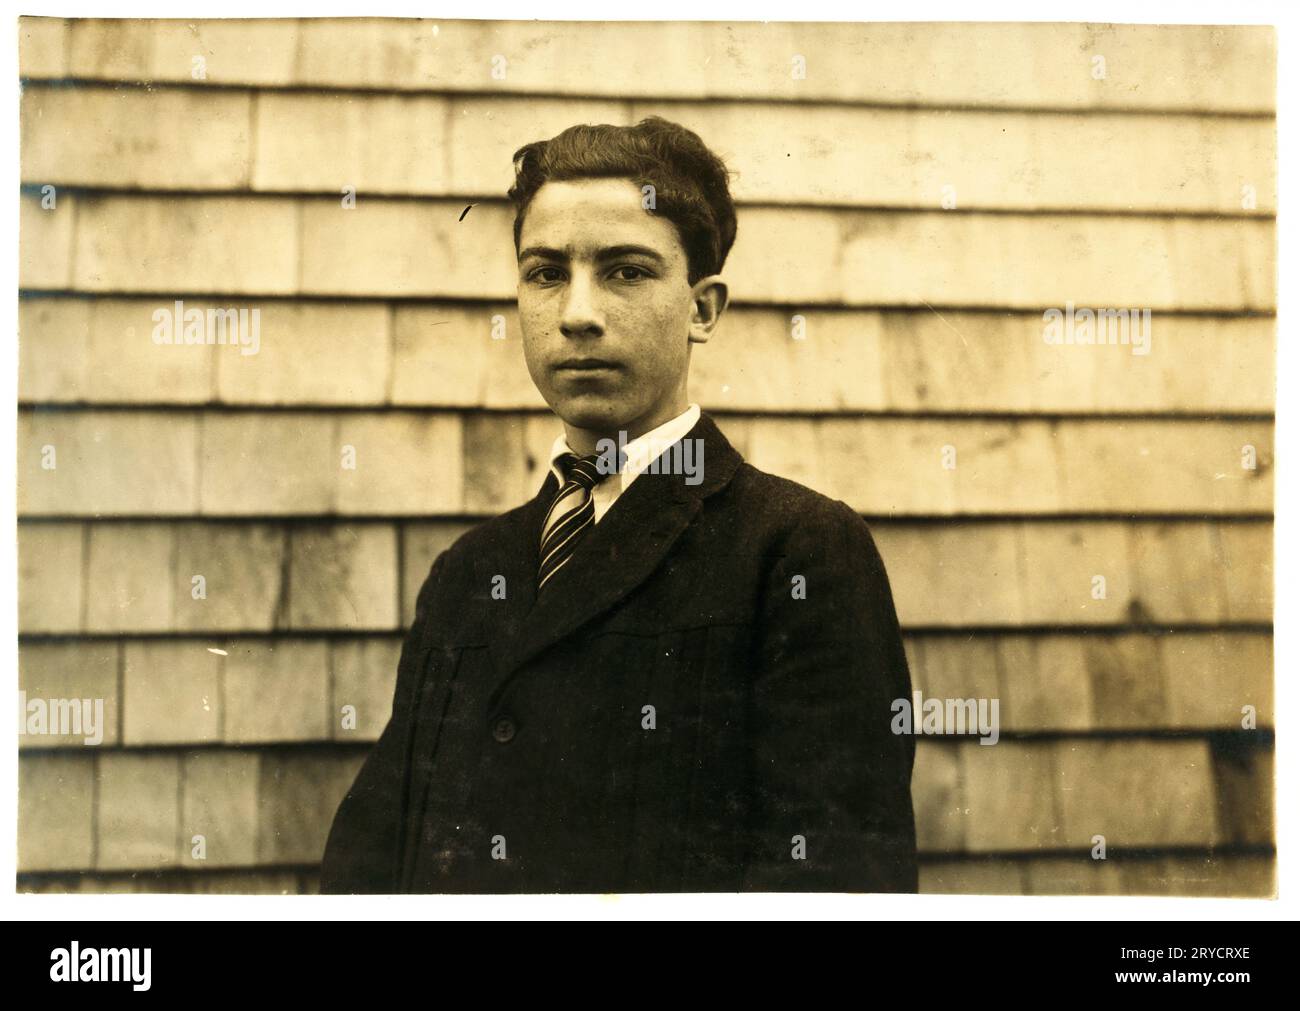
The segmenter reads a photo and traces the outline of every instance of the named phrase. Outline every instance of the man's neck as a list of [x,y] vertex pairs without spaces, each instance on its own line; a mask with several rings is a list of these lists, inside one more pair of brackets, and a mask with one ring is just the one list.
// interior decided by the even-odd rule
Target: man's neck
[[[609,440],[604,446],[612,442],[616,446],[628,443],[680,416],[691,407],[684,399],[681,403],[672,408],[641,417],[625,429],[599,430],[580,428],[564,423],[565,437],[572,450],[581,456],[597,453],[603,448],[601,440]],[[620,430],[623,436],[620,442]]]

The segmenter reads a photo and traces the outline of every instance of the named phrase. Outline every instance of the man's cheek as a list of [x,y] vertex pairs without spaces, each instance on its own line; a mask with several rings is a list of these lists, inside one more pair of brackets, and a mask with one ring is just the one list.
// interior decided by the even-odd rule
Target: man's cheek
[[622,305],[608,311],[606,321],[611,332],[624,333],[646,345],[658,346],[659,342],[679,328],[675,326],[680,314],[675,311],[675,307],[665,305],[661,302],[646,300]]
[[[545,351],[545,340],[544,331],[539,326],[537,320],[528,318],[521,312],[519,319],[521,341],[525,365],[535,385],[541,386],[548,378],[543,364]],[[507,332],[506,339],[514,336]]]
[[518,320],[526,356],[531,356],[540,352],[553,328],[549,317],[544,308],[537,306],[530,306],[520,303],[518,310]]

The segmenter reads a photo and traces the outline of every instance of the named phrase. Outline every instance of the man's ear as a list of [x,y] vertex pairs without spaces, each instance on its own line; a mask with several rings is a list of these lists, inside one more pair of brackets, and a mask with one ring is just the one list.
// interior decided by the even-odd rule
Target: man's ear
[[692,308],[688,336],[689,341],[693,343],[705,343],[712,334],[728,304],[729,295],[727,285],[719,275],[711,275],[699,280],[692,288]]

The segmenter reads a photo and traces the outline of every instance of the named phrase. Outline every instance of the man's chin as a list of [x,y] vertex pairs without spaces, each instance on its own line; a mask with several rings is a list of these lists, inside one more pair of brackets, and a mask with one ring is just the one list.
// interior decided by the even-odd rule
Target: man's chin
[[595,395],[585,395],[577,397],[568,397],[554,407],[555,412],[565,424],[575,428],[604,433],[612,433],[625,428],[637,416],[634,408],[614,398],[606,398]]

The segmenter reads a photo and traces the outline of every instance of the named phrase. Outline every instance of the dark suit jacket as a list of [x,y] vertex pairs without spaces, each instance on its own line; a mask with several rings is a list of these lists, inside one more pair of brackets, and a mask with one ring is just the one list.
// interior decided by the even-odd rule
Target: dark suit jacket
[[[890,732],[891,700],[910,697],[910,679],[887,577],[867,525],[848,505],[746,464],[706,413],[686,437],[704,440],[703,483],[689,485],[682,475],[642,473],[617,500],[535,602],[540,525],[558,485],[551,474],[533,500],[469,531],[433,562],[401,653],[391,719],[336,814],[323,859],[324,892],[610,892],[767,890],[914,891],[918,882],[910,783],[915,741]],[[492,595],[496,576],[504,576],[505,599]]]

